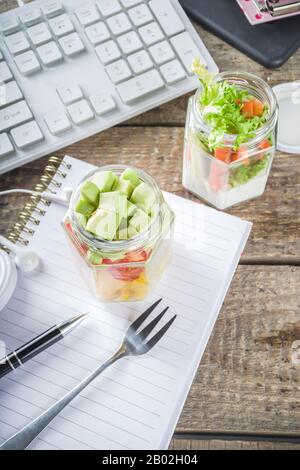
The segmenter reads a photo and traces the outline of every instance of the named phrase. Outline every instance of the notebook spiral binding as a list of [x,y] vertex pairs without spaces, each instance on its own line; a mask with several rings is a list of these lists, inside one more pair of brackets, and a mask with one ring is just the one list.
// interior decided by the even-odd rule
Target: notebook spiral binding
[[[8,239],[14,243],[19,243],[25,246],[29,245],[29,239],[25,236],[33,236],[35,232],[34,228],[28,227],[27,225],[29,221],[34,226],[38,226],[40,223],[40,217],[43,217],[46,213],[46,208],[50,206],[52,203],[37,195],[32,195],[20,213],[17,221],[13,226],[8,235]],[[71,169],[71,165],[67,164],[60,158],[55,156],[51,156],[40,179],[40,181],[36,186],[34,190],[37,192],[42,192],[46,190],[53,193],[62,186],[62,182],[57,180],[56,175],[63,179],[67,177],[67,172]],[[45,208],[38,207],[41,202]]]

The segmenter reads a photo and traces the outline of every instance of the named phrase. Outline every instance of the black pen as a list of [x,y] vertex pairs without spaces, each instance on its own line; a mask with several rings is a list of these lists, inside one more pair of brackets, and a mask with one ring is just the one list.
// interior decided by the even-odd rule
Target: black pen
[[61,323],[52,327],[43,333],[11,353],[0,360],[0,378],[19,367],[24,363],[63,338],[63,337],[75,327],[85,318],[87,314],[81,314],[67,321]]

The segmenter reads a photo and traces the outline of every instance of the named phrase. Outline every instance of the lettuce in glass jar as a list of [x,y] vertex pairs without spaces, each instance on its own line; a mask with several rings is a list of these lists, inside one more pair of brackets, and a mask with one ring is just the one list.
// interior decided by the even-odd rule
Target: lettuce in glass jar
[[186,189],[220,209],[225,209],[240,202],[259,196],[264,192],[272,162],[275,154],[278,116],[278,108],[275,96],[268,84],[258,77],[246,72],[226,72],[213,76],[196,60],[193,67],[195,72],[199,76],[200,86],[196,94],[189,101],[185,134],[183,177],[183,184]]

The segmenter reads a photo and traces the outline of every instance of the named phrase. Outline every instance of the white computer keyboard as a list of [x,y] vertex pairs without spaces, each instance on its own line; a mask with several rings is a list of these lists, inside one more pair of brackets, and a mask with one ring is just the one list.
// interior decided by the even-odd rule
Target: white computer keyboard
[[189,73],[193,57],[200,57],[211,71],[217,71],[217,67],[177,0],[95,0],[91,1],[77,0],[38,0],[0,15],[0,174],[124,121],[196,88],[197,80]]

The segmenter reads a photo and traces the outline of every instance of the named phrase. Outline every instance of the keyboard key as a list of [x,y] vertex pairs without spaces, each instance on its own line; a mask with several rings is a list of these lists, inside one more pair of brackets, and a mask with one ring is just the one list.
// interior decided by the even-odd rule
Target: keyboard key
[[185,32],[171,39],[171,42],[180,59],[183,63],[188,73],[192,75],[191,68],[193,59],[199,57],[204,64],[205,62],[195,44],[192,38],[188,32]]
[[62,48],[63,51],[66,56],[71,57],[76,54],[85,50],[85,47],[78,33],[72,33],[72,34],[65,36],[59,40],[59,43]]
[[87,26],[100,20],[100,16],[99,13],[94,4],[88,4],[86,5],[81,7],[76,10],[75,9],[75,14],[77,17],[82,26]]
[[136,7],[129,10],[128,13],[130,18],[134,25],[138,27],[146,24],[152,21],[153,17],[147,5],[143,4],[141,4]]
[[146,71],[152,68],[153,68],[153,63],[148,53],[144,50],[129,56],[128,59],[130,65],[134,73],[138,74]]
[[167,41],[163,41],[150,47],[149,51],[157,65],[160,65],[174,58],[175,58],[175,56],[174,52],[171,47]]
[[76,84],[61,83],[57,88],[57,92],[60,97],[62,101],[65,105],[69,105],[73,103],[82,99],[83,97],[83,93],[80,87]]
[[14,152],[14,148],[7,134],[6,133],[2,133],[1,135],[0,133],[0,157],[7,155],[13,152]]
[[52,35],[46,23],[42,23],[32,26],[27,29],[27,32],[31,41],[34,46],[38,46],[42,44],[51,40],[52,39]]
[[120,36],[117,40],[121,49],[123,53],[127,55],[139,50],[139,49],[143,48],[143,45],[140,39],[135,31],[130,31],[132,32],[127,33],[124,35]]
[[0,82],[7,82],[14,78],[6,62],[1,62],[0,65]]
[[26,26],[30,26],[40,21],[41,17],[41,12],[39,8],[33,8],[23,11],[21,10],[19,17],[20,21]]
[[23,95],[19,87],[15,81],[11,81],[6,84],[0,84],[0,107],[6,106],[11,104],[22,99]]
[[39,47],[37,49],[38,54],[42,62],[45,66],[51,65],[63,59],[63,57],[57,45],[54,41],[52,41]]
[[172,36],[181,32],[185,30],[184,24],[178,15],[172,4],[171,4],[169,0],[150,0],[149,4],[156,18],[160,24],[163,30],[167,36]]
[[54,34],[58,37],[60,37],[64,35],[74,31],[74,27],[70,19],[65,13],[61,15],[54,18],[49,21],[50,26]]
[[44,119],[50,132],[54,135],[57,135],[67,131],[68,130],[72,128],[71,122],[70,121],[68,117],[63,110],[59,109],[53,109],[53,110],[46,114]]
[[104,17],[107,17],[115,14],[121,11],[121,6],[118,0],[99,0],[96,2],[100,12]]
[[15,62],[20,72],[25,75],[29,75],[38,71],[42,68],[34,52],[32,51],[28,51],[15,57]]
[[148,46],[149,46],[164,39],[164,37],[163,33],[161,29],[158,25],[157,23],[153,22],[139,29],[139,33],[142,38],[143,42]]
[[113,34],[117,36],[118,35],[122,34],[131,30],[132,28],[128,18],[123,12],[119,14],[109,18],[107,21],[109,27]]
[[186,78],[186,74],[182,66],[178,60],[172,60],[174,61],[168,63],[161,66],[160,70],[166,82],[166,83],[171,84],[175,83],[185,78]]
[[7,18],[1,18],[0,16],[0,33],[7,34],[13,33],[19,29],[19,23],[18,19],[13,17]]
[[10,106],[0,110],[0,132],[5,131],[15,126],[25,122],[29,120],[33,117],[31,112],[26,102],[24,100]]
[[42,10],[45,16],[46,15],[48,17],[52,17],[62,13],[63,11],[63,6],[61,2],[56,0],[50,0],[42,5]]
[[85,32],[88,38],[93,45],[96,45],[101,43],[105,41],[110,38],[110,34],[107,27],[103,22],[99,22],[86,28]]
[[84,99],[80,101],[73,104],[69,106],[68,107],[67,109],[73,122],[77,125],[82,124],[94,118],[94,114],[87,100]]
[[142,0],[120,0],[122,4],[125,8],[129,8],[134,6],[142,2],[140,1]]
[[106,65],[120,58],[121,54],[120,50],[115,42],[111,40],[96,47],[96,52],[101,62],[105,65]]
[[15,128],[11,130],[11,135],[17,147],[20,149],[26,148],[28,146],[39,142],[44,140],[44,136],[42,132],[36,122],[37,121],[32,121],[20,126]]
[[96,114],[100,116],[116,109],[117,107],[116,103],[111,95],[103,94],[94,94],[96,95],[91,95],[89,99]]
[[117,89],[121,98],[124,103],[129,104],[134,102],[139,99],[143,98],[149,94],[165,87],[164,83],[160,75],[156,70],[152,70],[141,75],[137,77],[131,79],[117,86]]
[[31,48],[28,40],[23,31],[21,31],[10,35],[5,38],[5,42],[10,52],[14,55],[25,51]]
[[114,84],[117,84],[131,77],[133,75],[132,74],[125,60],[123,59],[120,60],[109,65],[108,65],[106,69],[109,76],[111,80]]

